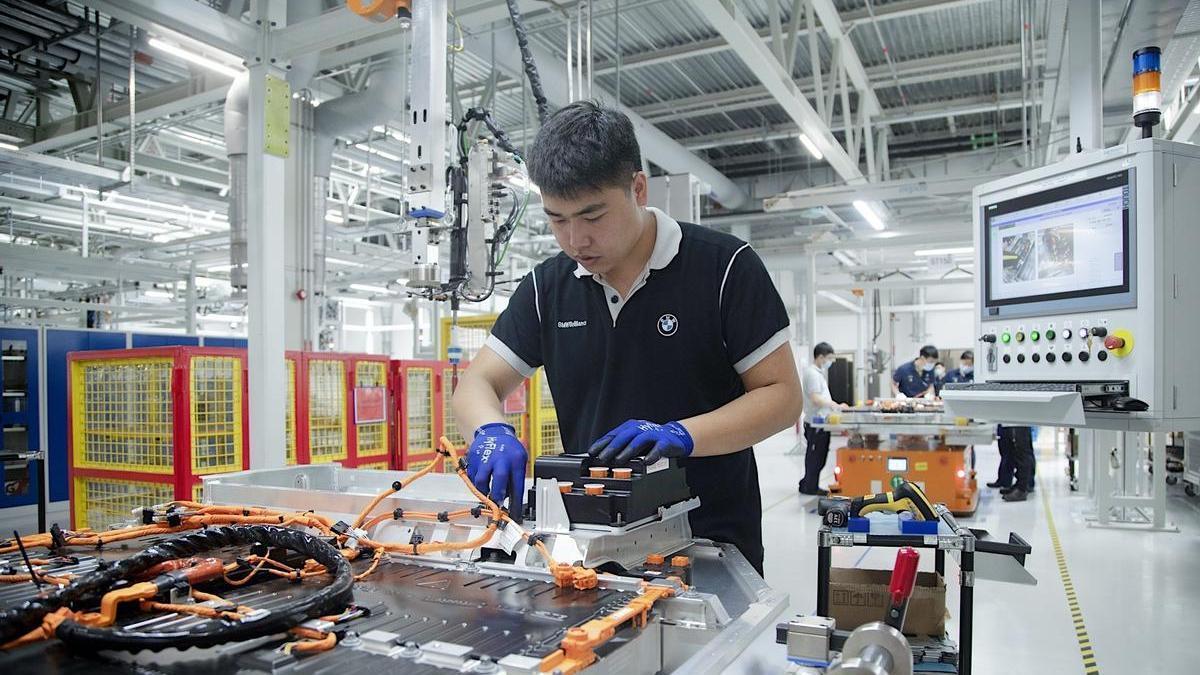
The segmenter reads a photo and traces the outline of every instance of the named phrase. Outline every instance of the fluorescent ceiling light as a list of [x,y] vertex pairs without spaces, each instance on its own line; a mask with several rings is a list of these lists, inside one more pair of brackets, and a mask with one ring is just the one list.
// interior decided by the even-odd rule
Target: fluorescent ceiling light
[[853,200],[853,206],[859,213],[869,224],[874,230],[883,230],[886,226],[883,220],[871,205],[865,201],[861,200]]
[[402,160],[400,156],[372,147],[366,143],[361,142],[354,145],[355,148],[362,150],[371,154],[374,154],[384,159],[395,162],[401,162]]
[[234,265],[226,263],[227,264],[221,264],[206,266],[206,271],[213,272],[230,271]]
[[806,134],[802,133],[798,135],[801,143],[810,154],[817,160],[823,160],[823,155]]
[[203,314],[198,317],[204,320],[222,321],[234,323],[241,323],[246,321],[245,317],[238,315],[216,314]]
[[390,294],[394,292],[385,287],[354,283],[348,287],[355,290],[372,293]]
[[9,150],[20,150],[19,146],[11,143],[5,142],[0,141],[0,149]]
[[325,259],[327,263],[337,264],[346,266],[355,267],[362,267],[365,265],[363,263],[332,257],[326,257]]
[[149,41],[150,46],[194,64],[204,67],[231,78],[235,78],[240,74],[240,70],[203,55],[184,49],[174,44],[166,42],[156,37],[152,37]]
[[839,250],[832,251],[832,256],[841,263],[849,267],[854,267],[858,264],[844,252]]
[[390,129],[382,125],[375,126],[372,130],[378,133],[385,134],[398,141],[406,143],[410,141],[410,137],[403,133],[393,129]]
[[169,299],[175,297],[172,293],[165,290],[157,289],[148,289],[142,293],[147,297],[151,297]]
[[328,210],[325,215],[325,220],[332,223],[339,224],[344,224],[345,220],[338,212],[333,210]]
[[923,249],[914,251],[914,255],[918,257],[923,257],[949,255],[965,254],[974,252],[974,247],[949,247],[951,248]]

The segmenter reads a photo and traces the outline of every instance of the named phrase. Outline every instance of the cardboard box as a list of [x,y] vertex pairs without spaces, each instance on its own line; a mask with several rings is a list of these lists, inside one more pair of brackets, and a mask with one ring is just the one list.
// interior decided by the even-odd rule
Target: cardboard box
[[[829,615],[837,621],[837,630],[850,630],[867,623],[883,620],[890,602],[888,587],[891,576],[891,570],[831,568]],[[913,594],[909,601],[903,633],[911,635],[925,635],[939,637],[945,634],[945,621],[947,614],[945,603],[946,589],[943,579],[936,572],[919,572]]]

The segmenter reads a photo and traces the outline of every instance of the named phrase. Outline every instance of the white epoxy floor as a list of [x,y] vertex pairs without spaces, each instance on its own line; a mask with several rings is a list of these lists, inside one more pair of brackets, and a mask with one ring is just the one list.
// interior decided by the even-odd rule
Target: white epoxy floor
[[[1082,673],[1084,669],[1047,525],[1045,507],[1049,505],[1102,674],[1200,673],[1200,649],[1195,607],[1200,606],[1200,500],[1185,497],[1180,486],[1169,488],[1168,517],[1181,530],[1177,533],[1119,531],[1089,527],[1084,518],[1090,500],[1068,490],[1065,461],[1048,448],[1040,448],[1036,490],[1025,503],[1003,503],[998,493],[985,487],[976,516],[960,520],[971,527],[987,529],[1000,540],[1013,530],[1029,541],[1033,549],[1026,566],[1039,581],[1037,587],[978,581],[975,593],[974,672],[978,675],[1022,673]],[[760,445],[756,451],[763,499],[767,582],[788,593],[792,604],[784,617],[815,610],[816,528],[815,497],[799,495],[795,489],[803,470],[803,456],[785,454],[797,441],[794,432],[788,430]],[[891,569],[895,549],[853,549],[834,549],[833,565]],[[999,457],[995,445],[978,449],[977,470],[981,485],[994,478]],[[957,631],[956,565],[948,558],[947,567],[952,635]],[[922,554],[922,569],[932,569],[932,553]],[[832,452],[822,485],[827,485],[834,464]],[[758,655],[770,649],[763,640],[754,650]],[[757,663],[745,672],[767,672]]]

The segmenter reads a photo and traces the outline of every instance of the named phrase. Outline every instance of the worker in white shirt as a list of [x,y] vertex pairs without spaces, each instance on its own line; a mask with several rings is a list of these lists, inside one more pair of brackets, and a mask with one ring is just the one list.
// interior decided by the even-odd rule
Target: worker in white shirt
[[804,433],[807,445],[805,460],[805,474],[799,485],[799,492],[803,494],[825,496],[829,493],[818,485],[820,475],[825,466],[830,446],[831,435],[829,431],[814,427],[811,423],[818,417],[824,417],[836,410],[844,410],[850,408],[847,404],[835,402],[831,397],[827,378],[828,370],[835,360],[833,347],[828,342],[821,342],[814,347],[812,361],[804,369],[802,377]]

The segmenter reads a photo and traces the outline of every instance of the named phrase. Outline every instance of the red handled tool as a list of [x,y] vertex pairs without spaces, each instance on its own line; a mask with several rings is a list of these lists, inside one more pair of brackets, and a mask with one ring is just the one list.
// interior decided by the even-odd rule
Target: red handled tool
[[889,588],[890,604],[884,623],[902,632],[908,601],[912,595],[918,570],[919,554],[917,550],[911,547],[903,547],[898,550]]

